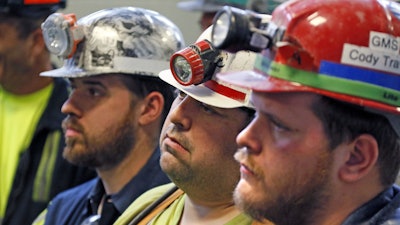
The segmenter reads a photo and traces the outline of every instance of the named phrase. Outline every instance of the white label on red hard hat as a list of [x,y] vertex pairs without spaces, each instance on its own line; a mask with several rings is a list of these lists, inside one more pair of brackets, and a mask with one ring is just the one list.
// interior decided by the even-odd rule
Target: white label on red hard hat
[[350,44],[344,44],[341,61],[343,63],[360,67],[373,69],[375,70],[397,74],[400,74],[400,58],[398,54],[391,54],[386,52],[374,50],[372,48],[359,46]]
[[398,55],[400,50],[400,39],[399,37],[395,37],[386,33],[372,31],[370,32],[369,43],[369,47],[374,50]]

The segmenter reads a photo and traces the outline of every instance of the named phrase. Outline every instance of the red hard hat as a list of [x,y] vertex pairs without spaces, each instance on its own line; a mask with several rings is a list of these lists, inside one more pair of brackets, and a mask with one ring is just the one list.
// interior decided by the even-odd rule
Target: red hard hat
[[245,71],[217,76],[222,80],[248,87],[258,92],[284,92],[305,91],[324,95],[355,104],[398,114],[400,113],[400,19],[400,5],[394,1],[382,0],[299,0],[283,3],[273,12],[271,21],[268,26],[267,33],[274,34],[274,45],[270,48],[264,50],[259,54],[253,71]]

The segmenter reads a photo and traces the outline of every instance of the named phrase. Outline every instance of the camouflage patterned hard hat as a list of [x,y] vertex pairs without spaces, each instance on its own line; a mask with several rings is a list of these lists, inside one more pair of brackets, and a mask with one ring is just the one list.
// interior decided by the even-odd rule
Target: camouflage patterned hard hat
[[[182,34],[178,27],[168,19],[157,12],[141,8],[129,7],[120,7],[101,10],[79,19],[76,23],[75,33],[80,32],[84,39],[77,44],[75,53],[64,61],[64,66],[58,69],[41,73],[42,76],[65,77],[81,77],[101,74],[120,73],[139,75],[158,76],[158,72],[169,67],[169,58],[176,51],[180,49],[185,45]],[[48,29],[52,32],[50,28],[42,25],[43,33]],[[69,39],[64,39],[65,43]]]

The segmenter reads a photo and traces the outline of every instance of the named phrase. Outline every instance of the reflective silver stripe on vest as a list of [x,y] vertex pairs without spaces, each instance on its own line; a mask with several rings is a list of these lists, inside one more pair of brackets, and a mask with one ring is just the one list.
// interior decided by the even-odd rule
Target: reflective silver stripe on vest
[[50,200],[50,192],[52,180],[52,175],[57,158],[57,154],[59,150],[58,148],[61,136],[61,131],[54,131],[47,136],[43,151],[38,170],[35,177],[33,191],[33,195],[32,197],[34,201],[41,202],[46,202]]

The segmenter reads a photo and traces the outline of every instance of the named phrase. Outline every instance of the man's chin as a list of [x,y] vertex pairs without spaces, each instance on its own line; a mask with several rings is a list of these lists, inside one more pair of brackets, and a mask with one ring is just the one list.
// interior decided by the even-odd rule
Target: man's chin
[[254,192],[254,189],[252,185],[246,180],[242,178],[241,178],[237,184],[235,191],[236,192],[239,194],[244,195],[250,194]]
[[237,205],[239,209],[243,211],[255,219],[259,221],[263,221],[265,219],[263,214],[264,212],[263,210],[259,210],[263,208],[263,207],[259,208],[260,204],[262,205],[261,200],[260,201],[261,196],[257,196],[255,190],[251,188],[248,183],[244,182],[240,183],[239,181],[239,183],[235,189],[234,192],[233,196],[235,204]]
[[235,199],[236,203],[240,203],[240,205],[245,204],[243,205],[251,204],[252,198],[253,198],[255,193],[256,193],[252,186],[248,184],[245,180],[241,179],[237,185],[234,191],[234,201]]
[[76,148],[72,148],[67,146],[67,147],[64,148],[63,153],[63,157],[70,163],[79,166],[87,166],[85,162],[84,158],[85,158],[82,154],[78,154],[82,152],[81,150]]

